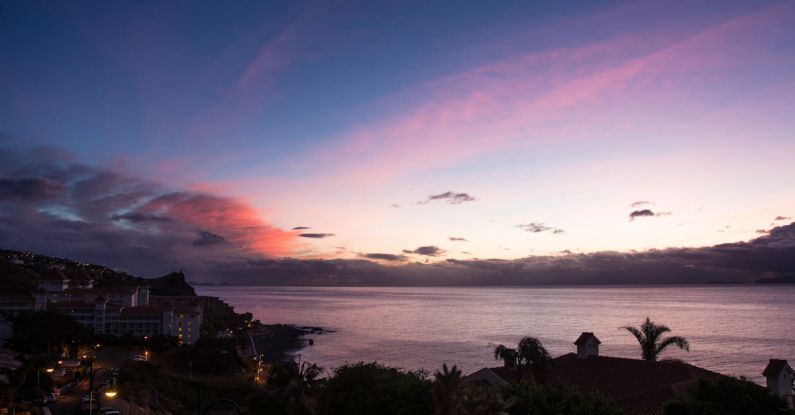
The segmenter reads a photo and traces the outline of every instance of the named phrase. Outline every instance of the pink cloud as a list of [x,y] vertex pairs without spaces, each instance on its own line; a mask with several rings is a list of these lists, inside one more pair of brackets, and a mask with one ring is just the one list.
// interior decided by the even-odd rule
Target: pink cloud
[[195,226],[199,229],[211,232],[220,236],[249,252],[269,256],[283,256],[291,254],[299,245],[296,241],[297,232],[284,230],[267,224],[261,218],[258,212],[252,206],[237,200],[204,193],[174,192],[153,199],[138,210],[139,212],[172,218],[181,223]]
[[532,53],[481,66],[423,85],[401,99],[414,104],[408,111],[379,122],[360,126],[334,140],[334,144],[320,148],[310,157],[298,163],[307,170],[319,166],[323,171],[322,182],[331,179],[369,183],[425,169],[449,166],[475,156],[511,149],[582,138],[604,129],[621,133],[626,127],[677,109],[699,105],[698,82],[719,78],[745,61],[747,65],[784,59],[765,48],[768,39],[780,37],[788,19],[793,17],[793,8],[778,6],[726,20],[698,30],[636,33],[582,46]]

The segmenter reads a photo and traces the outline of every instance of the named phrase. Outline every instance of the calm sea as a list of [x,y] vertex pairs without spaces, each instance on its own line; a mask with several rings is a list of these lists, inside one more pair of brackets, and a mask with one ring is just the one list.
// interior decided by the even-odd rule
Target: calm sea
[[301,351],[301,358],[331,369],[345,362],[376,361],[408,369],[423,368],[433,372],[444,363],[457,365],[467,373],[482,367],[498,365],[491,354],[495,344],[513,345],[524,335],[539,337],[554,356],[574,351],[573,342],[582,331],[593,331],[602,342],[600,354],[623,357],[638,357],[640,353],[636,339],[618,327],[638,324],[647,316],[672,328],[674,334],[685,336],[691,343],[690,354],[673,348],[664,357],[677,358],[705,368],[762,382],[761,372],[770,358],[783,358],[795,362],[795,286],[685,286],[623,287],[441,288],[200,287],[200,294],[219,296],[241,311],[248,311],[263,322],[320,326],[336,332],[315,336],[315,345]]

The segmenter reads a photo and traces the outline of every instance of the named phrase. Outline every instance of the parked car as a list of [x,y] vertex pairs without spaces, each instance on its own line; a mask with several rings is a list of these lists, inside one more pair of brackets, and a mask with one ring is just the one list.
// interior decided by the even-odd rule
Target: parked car
[[117,410],[111,407],[101,407],[99,410],[99,414],[101,415],[105,415],[107,412],[111,411],[115,411]]
[[143,362],[147,360],[146,359],[144,356],[140,355],[136,355],[134,356],[133,356],[132,360],[139,362]]
[[55,403],[58,399],[58,395],[55,393],[50,393],[48,396],[47,394],[46,403]]
[[121,413],[117,410],[112,410],[104,413],[103,415],[121,415]]

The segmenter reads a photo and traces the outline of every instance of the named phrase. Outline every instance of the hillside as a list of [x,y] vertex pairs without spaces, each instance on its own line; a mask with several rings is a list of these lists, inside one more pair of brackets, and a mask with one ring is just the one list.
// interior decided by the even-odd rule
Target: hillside
[[61,269],[68,277],[83,272],[91,277],[96,287],[145,285],[149,286],[151,295],[195,295],[195,290],[185,281],[185,275],[181,272],[174,272],[158,278],[144,278],[103,266],[68,259],[46,256],[33,253],[10,250],[0,250],[0,294],[27,294],[36,290],[39,284],[41,275],[49,268],[56,267]]

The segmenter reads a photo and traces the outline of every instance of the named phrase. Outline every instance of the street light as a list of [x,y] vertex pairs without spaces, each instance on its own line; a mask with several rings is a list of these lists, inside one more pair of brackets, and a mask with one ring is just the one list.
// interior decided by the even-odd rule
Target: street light
[[[93,394],[94,386],[94,380],[95,374],[100,371],[104,370],[113,375],[113,374],[107,367],[101,367],[94,370],[94,361],[92,360],[89,365],[89,415],[93,415],[94,397],[94,392]],[[107,396],[112,397],[116,395],[115,390],[112,396]]]
[[54,372],[54,368],[47,368],[44,370],[48,373],[52,373]]
[[104,393],[105,396],[109,398],[113,398],[119,393],[113,388],[109,388],[111,389],[107,389]]

